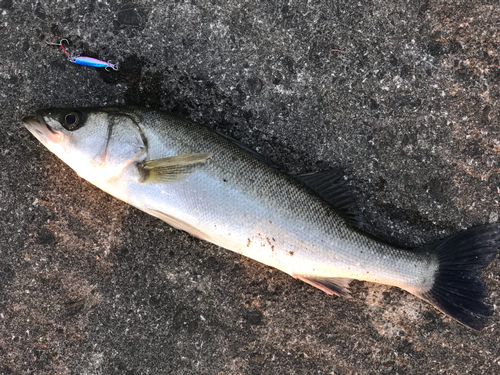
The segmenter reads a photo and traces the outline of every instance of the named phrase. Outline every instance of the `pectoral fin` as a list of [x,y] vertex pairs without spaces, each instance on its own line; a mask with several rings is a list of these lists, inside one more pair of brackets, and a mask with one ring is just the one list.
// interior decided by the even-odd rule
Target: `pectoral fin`
[[195,165],[204,163],[214,155],[211,153],[194,153],[190,154],[185,154],[176,156],[153,160],[141,163],[139,167],[143,172],[144,177],[142,182],[148,183],[157,182],[166,182],[175,181],[193,171]]
[[349,283],[354,279],[342,278],[326,277],[308,276],[296,274],[292,274],[292,276],[305,282],[321,290],[330,295],[337,295],[346,298],[350,298],[350,292],[348,291]]

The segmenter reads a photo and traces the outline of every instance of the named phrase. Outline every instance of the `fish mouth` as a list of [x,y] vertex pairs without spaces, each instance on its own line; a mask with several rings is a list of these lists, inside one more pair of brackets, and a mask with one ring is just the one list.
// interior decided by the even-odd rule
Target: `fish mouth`
[[27,116],[22,119],[22,123],[27,129],[29,131],[40,141],[43,143],[46,143],[47,137],[44,135],[49,131],[44,122],[40,121],[41,120],[37,117],[33,116]]
[[28,116],[23,118],[22,121],[23,125],[41,142],[45,145],[50,141],[57,143],[63,140],[64,136],[62,132],[53,129],[47,125],[43,118],[41,114],[37,114],[37,116]]

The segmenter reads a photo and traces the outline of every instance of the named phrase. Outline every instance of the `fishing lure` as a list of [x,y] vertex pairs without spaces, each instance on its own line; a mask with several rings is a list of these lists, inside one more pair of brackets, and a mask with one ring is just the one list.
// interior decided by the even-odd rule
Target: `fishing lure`
[[114,64],[109,61],[105,61],[96,59],[91,57],[81,56],[72,56],[68,53],[63,44],[64,41],[69,44],[68,39],[62,39],[59,43],[45,42],[49,45],[53,45],[60,46],[64,52],[68,57],[68,61],[80,65],[99,68],[101,67],[108,71],[112,69],[116,71],[118,70],[118,64]]
[[80,56],[76,56],[74,57],[69,57],[69,61],[73,63],[85,66],[94,67],[98,68],[101,67],[106,68],[104,69],[108,71],[109,67],[110,68],[116,71],[118,70],[118,64],[114,64],[109,61],[104,61],[89,57]]

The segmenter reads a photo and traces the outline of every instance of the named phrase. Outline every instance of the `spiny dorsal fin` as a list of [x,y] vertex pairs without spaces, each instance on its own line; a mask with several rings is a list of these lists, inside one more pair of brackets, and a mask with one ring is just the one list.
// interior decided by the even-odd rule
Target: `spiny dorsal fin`
[[349,284],[353,279],[346,278],[324,277],[310,276],[306,275],[292,274],[292,276],[309,284],[321,290],[330,295],[337,295],[346,298],[350,298],[350,293],[348,290]]
[[164,182],[175,181],[189,173],[194,165],[204,163],[214,155],[211,153],[194,153],[190,154],[186,154],[163,158],[140,163],[139,167],[145,172],[145,176],[142,182],[150,183],[153,182]]
[[357,199],[355,194],[344,177],[344,171],[342,167],[337,167],[330,170],[312,173],[297,175],[293,175],[308,187],[314,191],[331,205],[338,210],[342,217],[348,221],[352,225],[361,229],[366,225],[362,213],[356,208]]

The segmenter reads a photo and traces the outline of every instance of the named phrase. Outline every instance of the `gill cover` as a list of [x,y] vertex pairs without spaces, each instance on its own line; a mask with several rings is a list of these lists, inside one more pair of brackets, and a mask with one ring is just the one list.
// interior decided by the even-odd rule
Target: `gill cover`
[[73,110],[43,110],[37,113],[40,122],[46,126],[47,139],[54,138],[53,134],[62,134],[63,139],[58,142],[49,141],[44,143],[48,148],[77,172],[80,176],[93,183],[97,183],[119,176],[124,169],[136,162],[141,161],[145,158],[146,150],[138,125],[132,117],[115,109],[110,108],[97,111]]

